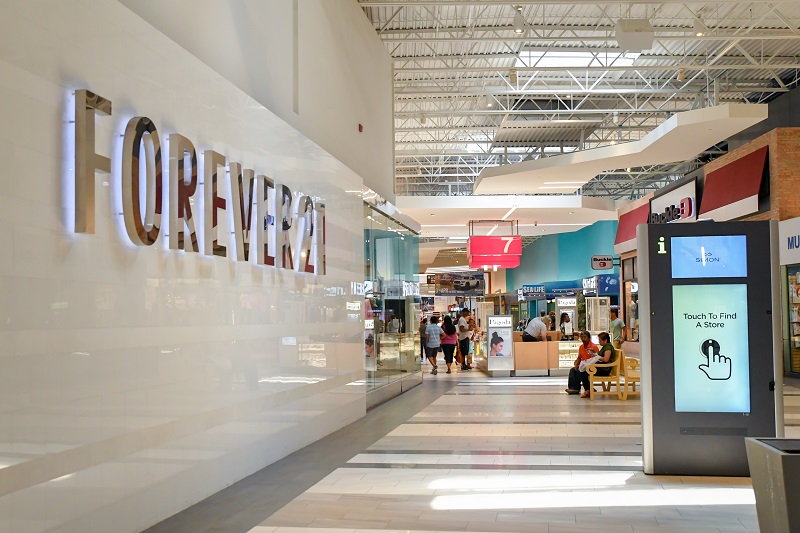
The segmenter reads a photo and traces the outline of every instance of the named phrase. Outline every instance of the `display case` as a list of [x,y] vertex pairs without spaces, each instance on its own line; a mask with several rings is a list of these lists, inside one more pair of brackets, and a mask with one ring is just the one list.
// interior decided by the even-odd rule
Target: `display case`
[[566,375],[574,365],[574,361],[578,356],[578,350],[581,345],[581,341],[560,341],[558,348],[558,356],[557,365],[551,368],[551,375]]
[[609,328],[610,310],[610,298],[602,296],[600,297],[586,297],[587,330],[592,333],[608,332]]
[[787,292],[789,309],[787,314],[789,322],[789,329],[788,333],[789,339],[789,369],[792,373],[796,373],[800,372],[800,266],[787,267],[788,283],[788,290]]

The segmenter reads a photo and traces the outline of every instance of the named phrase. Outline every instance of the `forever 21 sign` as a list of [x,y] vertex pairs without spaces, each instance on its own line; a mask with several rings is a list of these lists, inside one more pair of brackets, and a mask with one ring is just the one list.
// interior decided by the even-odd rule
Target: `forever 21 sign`
[[[200,221],[203,225],[203,255],[224,257],[235,255],[236,260],[318,274],[325,274],[325,205],[303,194],[294,203],[292,191],[285,185],[276,185],[273,179],[246,168],[212,149],[202,151],[204,204]],[[120,164],[123,216],[127,235],[134,245],[151,246],[158,241],[162,224],[164,180],[160,136],[153,121],[143,116],[130,118],[125,129],[120,158],[113,164]],[[77,90],[75,94],[75,231],[79,233],[95,233],[95,171],[111,172],[112,160],[95,153],[95,117],[112,115],[111,101],[86,90]],[[168,178],[169,249],[200,253],[192,201],[198,186],[198,156],[192,141],[179,134],[173,132],[167,136],[169,145]],[[218,238],[218,218],[225,210],[232,214],[235,254],[231,254]],[[219,170],[224,177],[227,166],[230,195],[226,198],[219,194]],[[144,218],[140,200],[145,199]],[[144,183],[139,170],[144,170]]]

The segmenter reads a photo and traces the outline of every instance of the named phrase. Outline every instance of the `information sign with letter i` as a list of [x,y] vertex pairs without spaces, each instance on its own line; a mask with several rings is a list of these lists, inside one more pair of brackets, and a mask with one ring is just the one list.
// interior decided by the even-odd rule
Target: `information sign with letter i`
[[640,324],[643,460],[645,473],[665,475],[749,475],[744,437],[783,437],[782,396],[782,340],[780,318],[780,277],[778,269],[777,222],[735,222],[682,224],[640,225],[637,229],[639,273],[639,314]]

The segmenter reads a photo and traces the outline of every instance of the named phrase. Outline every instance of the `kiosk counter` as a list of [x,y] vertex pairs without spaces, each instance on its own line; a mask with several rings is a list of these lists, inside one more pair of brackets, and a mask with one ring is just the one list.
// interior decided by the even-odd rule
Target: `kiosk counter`
[[575,360],[580,342],[570,340],[562,340],[562,333],[558,331],[549,331],[547,335],[547,340],[539,342],[522,342],[522,332],[514,332],[514,368],[516,376],[534,376],[567,375]]

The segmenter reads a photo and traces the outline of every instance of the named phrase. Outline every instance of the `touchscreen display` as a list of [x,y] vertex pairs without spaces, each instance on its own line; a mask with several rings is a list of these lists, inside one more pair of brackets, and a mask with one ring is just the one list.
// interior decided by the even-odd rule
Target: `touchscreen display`
[[708,278],[731,277],[747,277],[746,237],[742,235],[722,236],[672,237],[670,242],[671,246],[671,265],[673,278]]
[[673,285],[675,406],[676,412],[725,412],[750,413],[748,312],[747,303],[747,284],[720,284],[716,285]]

